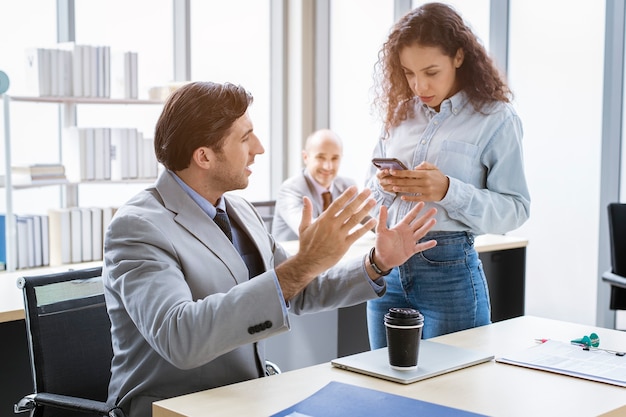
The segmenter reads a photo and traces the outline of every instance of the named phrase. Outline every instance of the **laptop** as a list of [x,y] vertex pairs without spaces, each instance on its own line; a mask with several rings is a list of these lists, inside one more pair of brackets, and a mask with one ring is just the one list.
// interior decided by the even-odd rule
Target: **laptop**
[[417,369],[404,371],[394,370],[389,365],[387,347],[338,358],[331,361],[332,366],[342,369],[384,379],[403,384],[408,384],[485,362],[493,360],[495,355],[421,339]]

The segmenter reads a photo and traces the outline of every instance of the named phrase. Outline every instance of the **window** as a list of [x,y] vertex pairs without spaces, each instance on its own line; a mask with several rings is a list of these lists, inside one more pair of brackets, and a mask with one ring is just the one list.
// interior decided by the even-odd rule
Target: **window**
[[[13,1],[9,0],[0,0],[0,9],[2,13],[2,22],[0,28],[0,69],[10,77],[9,95],[25,95],[27,91],[25,52],[27,48],[54,44],[56,39],[56,2],[43,2],[36,0]],[[56,163],[59,159],[56,131],[58,112],[56,106],[28,103],[14,103],[10,109],[11,117],[12,153],[12,163]],[[45,210],[45,207],[34,207],[32,201],[53,201],[58,198],[58,190],[51,188],[39,189],[20,190],[18,198],[14,198],[14,209],[16,213],[33,213],[38,210]],[[5,147],[0,148],[0,174],[4,176],[5,166]],[[0,134],[4,142],[4,118],[0,117]],[[5,197],[0,199],[0,211],[5,211]],[[2,101],[0,101],[0,111],[4,112]]]
[[[393,22],[393,3],[374,0],[331,0],[330,19],[330,128],[337,132],[344,142],[344,155],[339,174],[355,179],[362,188],[370,164],[371,154],[380,133],[380,125],[376,114],[372,114],[372,100],[373,74],[378,52],[384,41]],[[358,18],[355,18],[355,11],[358,11]]]
[[234,0],[230,1],[214,0],[191,1],[190,9],[191,17],[191,78],[195,81],[229,82],[241,85],[254,96],[254,101],[249,110],[255,132],[265,148],[265,153],[256,157],[249,185],[245,190],[237,191],[251,201],[269,200],[270,194],[269,180],[270,176],[269,159],[270,89],[270,0]]

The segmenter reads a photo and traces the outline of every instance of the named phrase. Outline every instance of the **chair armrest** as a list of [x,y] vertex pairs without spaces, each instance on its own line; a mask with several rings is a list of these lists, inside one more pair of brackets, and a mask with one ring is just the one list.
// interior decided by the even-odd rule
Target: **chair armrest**
[[281,371],[279,367],[274,363],[270,361],[266,360],[265,363],[265,372],[266,376],[276,375],[281,373]]
[[626,288],[626,277],[618,275],[610,271],[607,271],[603,273],[602,277],[603,281],[607,282],[614,286],[622,288]]
[[117,407],[108,405],[107,403],[88,399],[49,393],[36,393],[23,397],[14,407],[15,413],[25,412],[39,406],[46,406],[75,411],[98,413],[104,416],[119,417],[123,417],[124,413]]

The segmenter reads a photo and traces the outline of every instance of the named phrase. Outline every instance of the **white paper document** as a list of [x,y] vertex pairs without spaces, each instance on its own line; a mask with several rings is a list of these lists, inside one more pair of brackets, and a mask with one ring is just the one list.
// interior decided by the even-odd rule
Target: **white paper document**
[[582,347],[563,342],[548,340],[548,341],[504,357],[496,358],[496,362],[504,363],[553,372],[605,383],[626,387],[626,356],[620,356],[615,352],[592,348],[586,351]]

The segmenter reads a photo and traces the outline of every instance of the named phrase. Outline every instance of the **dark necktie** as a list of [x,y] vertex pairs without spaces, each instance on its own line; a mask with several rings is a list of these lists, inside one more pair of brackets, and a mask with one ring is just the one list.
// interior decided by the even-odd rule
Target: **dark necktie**
[[332,201],[332,197],[331,192],[327,191],[323,193],[322,192],[323,207],[323,211],[325,211],[331,203]]
[[233,241],[232,234],[231,225],[228,216],[224,210],[217,208],[217,212],[214,218],[214,222],[218,225],[231,242]]

